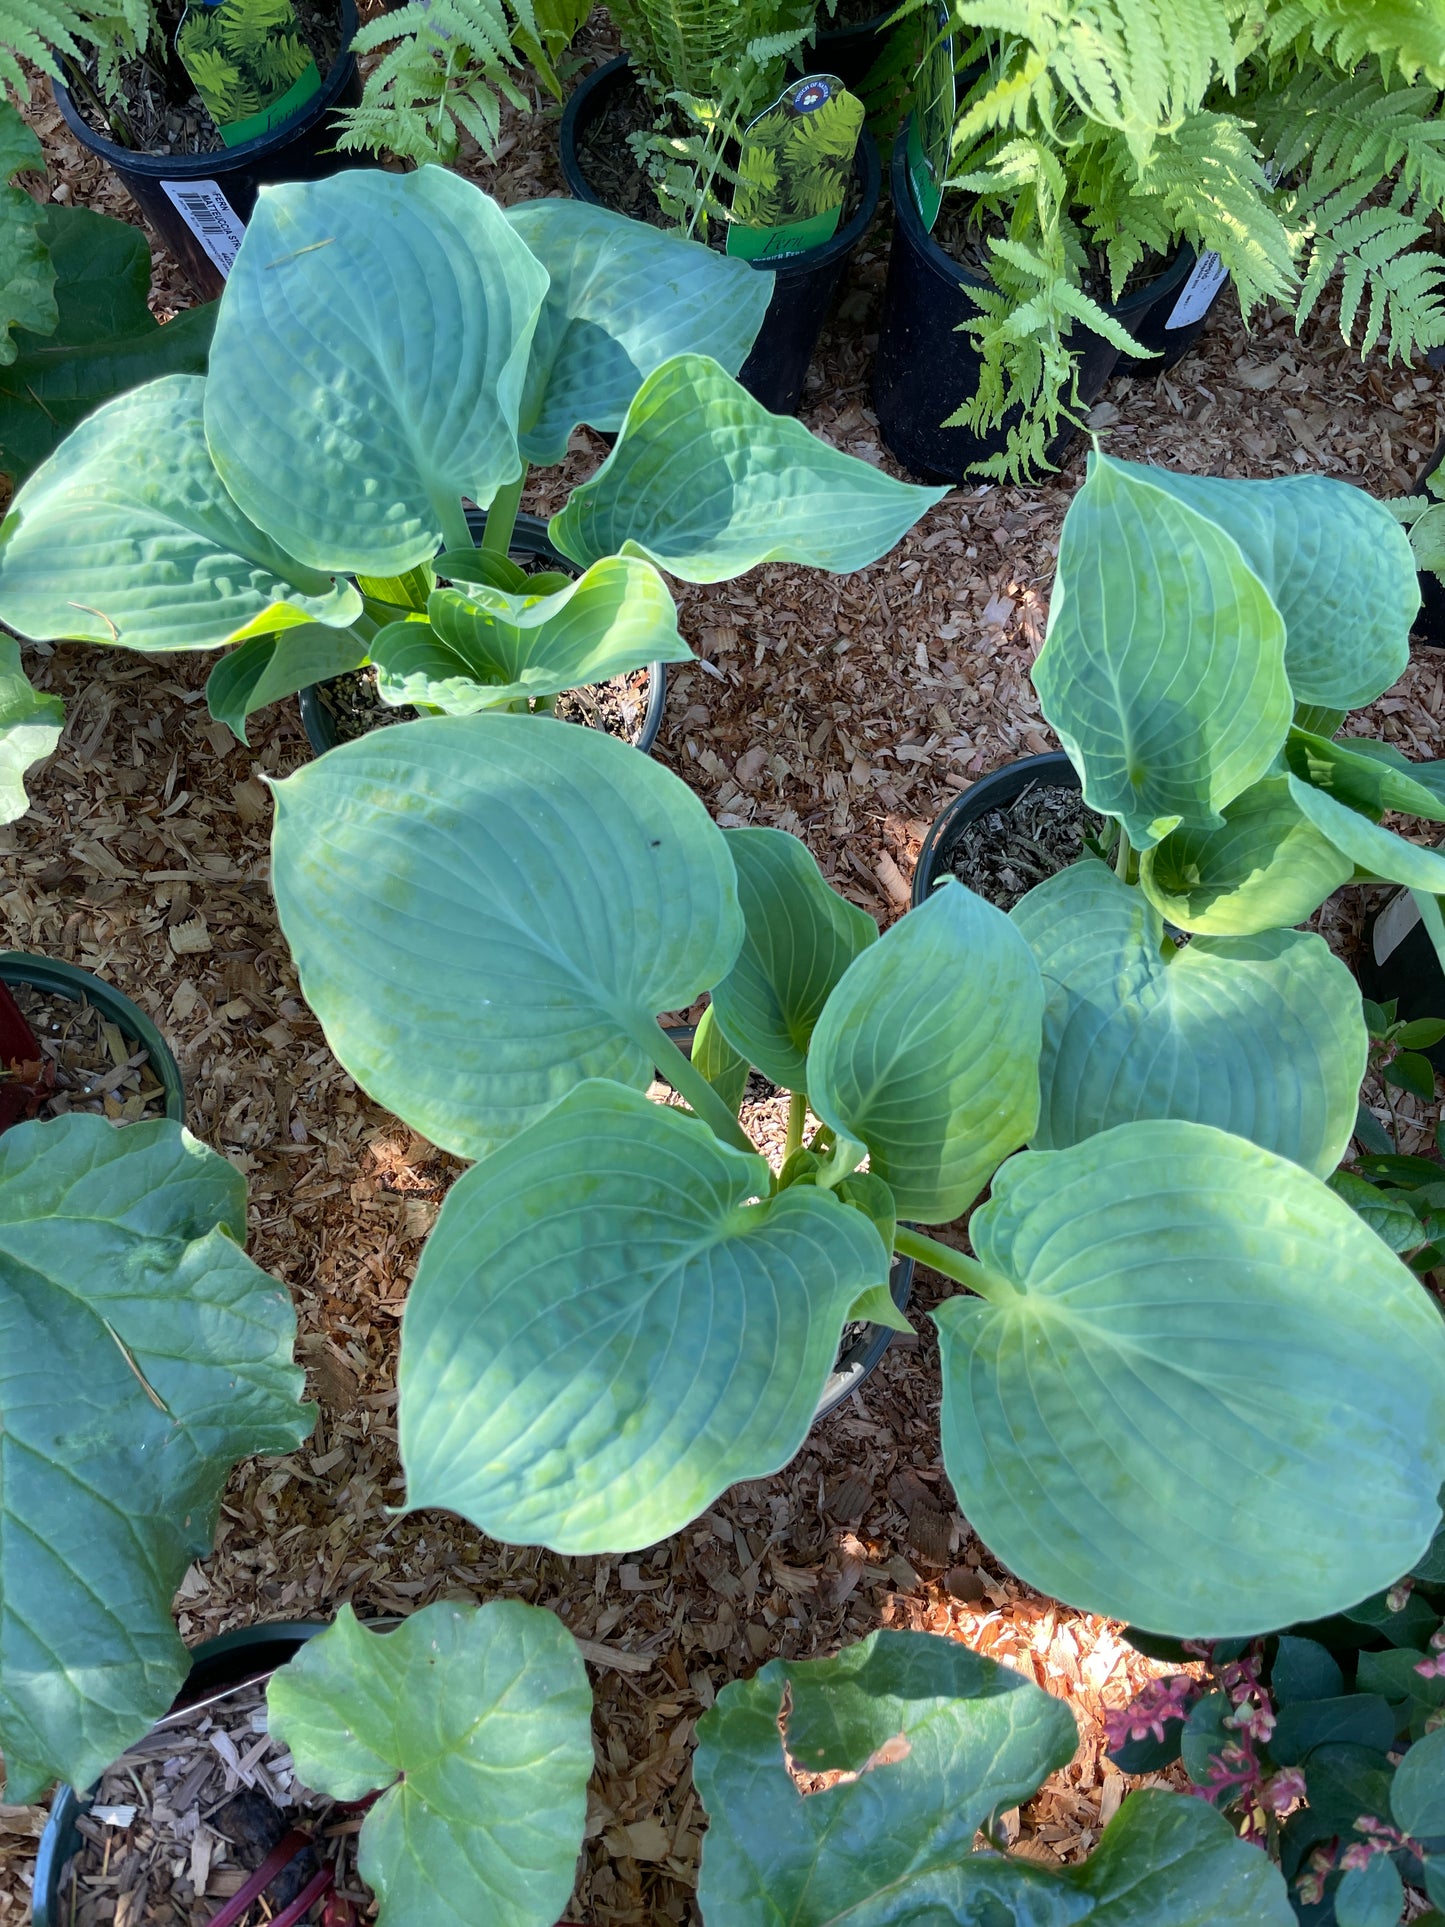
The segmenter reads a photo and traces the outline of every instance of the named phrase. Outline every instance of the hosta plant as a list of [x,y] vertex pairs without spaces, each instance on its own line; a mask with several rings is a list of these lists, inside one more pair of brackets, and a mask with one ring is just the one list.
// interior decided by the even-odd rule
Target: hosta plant
[[[733,380],[767,308],[771,277],[596,207],[550,199],[504,210],[468,182],[437,167],[403,175],[361,171],[264,190],[220,303],[208,375],[153,381],[94,413],[27,482],[0,528],[0,619],[30,638],[72,638],[144,651],[229,647],[207,685],[212,711],[240,732],[250,711],[308,684],[371,662],[383,700],[457,712],[549,704],[561,690],[688,654],[661,571],[695,582],[722,581],[775,558],[849,572],[885,553],[939,494],[897,482],[759,407]],[[550,521],[551,540],[582,572],[578,581],[523,577],[506,553],[529,464],[557,464],[579,422],[620,432],[611,456]],[[470,536],[463,498],[490,510],[480,552]]]
[[[924,1259],[966,1289],[941,1305],[943,1457],[965,1513],[1002,1561],[1046,1593],[1179,1636],[1246,1634],[1337,1608],[1410,1566],[1431,1539],[1445,1464],[1445,1325],[1420,1283],[1324,1182],[1353,1110],[1321,1044],[1325,1123],[1275,1149],[1242,1102],[1198,1118],[1141,1104],[1132,1122],[1101,1116],[1090,1135],[1044,1137],[1039,1095],[1047,983],[1019,925],[953,882],[882,936],[828,887],[800,844],[776,831],[718,829],[678,778],[596,732],[504,715],[429,718],[332,752],[278,785],[273,879],[283,930],[333,1050],[366,1090],[434,1142],[478,1161],[450,1191],[408,1297],[400,1360],[400,1437],[410,1505],[454,1508],[496,1538],[582,1553],[650,1544],[683,1526],[729,1484],[777,1470],[801,1445],[849,1317],[885,1318],[891,1253]],[[790,1157],[776,1180],[740,1129],[734,1104],[748,1063],[794,1093]],[[707,990],[714,1013],[688,1064],[656,1021]],[[972,1257],[911,1227],[956,1220],[991,1185],[969,1228]],[[1344,1011],[1325,974],[1303,959],[1326,1033]],[[690,1117],[644,1096],[655,1067],[693,1109]],[[1145,1076],[1147,1048],[1120,1066],[1119,1079]]]
[[302,1374],[291,1362],[296,1320],[285,1288],[245,1257],[245,1183],[231,1165],[170,1121],[142,1122],[117,1129],[98,1117],[78,1115],[15,1126],[0,1136],[0,1628],[0,1739],[10,1803],[37,1801],[56,1776],[85,1787],[165,1712],[187,1673],[186,1655],[170,1616],[171,1598],[189,1562],[210,1552],[221,1488],[235,1461],[252,1453],[287,1453],[309,1433],[313,1412],[300,1404]]
[[1156,1790],[1131,1794],[1083,1864],[1058,1869],[1001,1850],[991,1838],[1001,1813],[1031,1797],[1046,1777],[1072,1760],[1079,1738],[1069,1709],[1021,1676],[949,1639],[923,1633],[879,1631],[828,1660],[772,1660],[751,1680],[731,1682],[699,1723],[694,1779],[708,1816],[699,1883],[699,1906],[708,1927],[821,1927],[835,1921],[1029,1924],[1095,1922],[1108,1927],[1295,1927],[1279,1871],[1203,1802]]

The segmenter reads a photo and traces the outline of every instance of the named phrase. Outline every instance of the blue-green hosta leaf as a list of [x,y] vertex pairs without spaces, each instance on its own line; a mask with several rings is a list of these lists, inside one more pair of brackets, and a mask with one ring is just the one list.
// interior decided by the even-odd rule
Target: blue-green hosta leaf
[[1176,830],[1140,858],[1140,885],[1165,919],[1181,929],[1216,936],[1241,936],[1301,924],[1353,874],[1354,866],[1294,804],[1286,775],[1264,777],[1223,809],[1223,827],[1211,830]]
[[548,278],[495,203],[461,176],[432,165],[403,175],[368,169],[263,189],[227,284],[214,334],[204,422],[217,468],[244,511],[314,566],[397,576],[461,537],[463,495],[484,507],[521,469],[516,428],[532,338]]
[[1413,1744],[1396,1770],[1391,1786],[1391,1808],[1396,1825],[1412,1837],[1420,1840],[1445,1837],[1445,1727],[1438,1727]]
[[1445,855],[1408,840],[1374,822],[1326,792],[1292,774],[1287,778],[1292,800],[1313,825],[1358,867],[1379,878],[1434,895],[1445,892]]
[[1330,1614],[1410,1568],[1434,1532],[1445,1459],[1445,1323],[1424,1289],[1339,1197],[1298,1166],[1206,1125],[1162,1120],[1123,1125],[1063,1152],[1025,1153],[1003,1166],[969,1232],[977,1257],[996,1282],[990,1301],[954,1296],[935,1312],[943,1343],[943,1451],[960,1504],[984,1541],[1027,1583],[1076,1606],[1181,1638],[1242,1636]]
[[310,1431],[313,1413],[299,1404],[303,1376],[290,1362],[296,1322],[286,1290],[249,1260],[235,1241],[245,1228],[245,1182],[229,1164],[168,1120],[114,1127],[94,1116],[18,1124],[0,1137],[0,1729],[10,1802],[35,1801],[56,1776],[84,1788],[164,1712],[186,1675],[187,1659],[170,1614],[172,1596],[190,1559],[209,1553],[221,1488],[233,1463],[247,1454],[291,1451]]
[[1424,781],[1419,780],[1403,756],[1378,754],[1383,745],[1373,745],[1375,752],[1357,750],[1351,742],[1326,739],[1292,728],[1285,746],[1285,763],[1294,774],[1352,809],[1377,817],[1389,809],[1445,823],[1445,783],[1441,783],[1441,764],[1423,765]]
[[393,622],[376,635],[371,648],[381,695],[389,704],[427,704],[454,714],[469,714],[604,681],[655,661],[689,661],[692,652],[677,630],[675,604],[652,565],[635,558],[609,557],[551,594],[516,594],[484,586],[433,590],[428,603],[428,621]]
[[0,366],[13,363],[19,350],[9,331],[14,327],[44,335],[54,329],[59,318],[55,296],[55,269],[39,230],[43,212],[31,196],[8,182],[12,173],[46,168],[40,140],[8,97],[0,99]]
[[275,634],[254,636],[222,656],[206,681],[206,697],[211,715],[226,724],[241,742],[247,742],[246,721],[257,710],[312,685],[360,667],[368,661],[368,645],[355,630],[308,623],[287,628]]
[[1293,713],[1284,665],[1285,623],[1232,536],[1160,485],[1160,472],[1095,454],[1065,519],[1047,639],[1032,673],[1043,711],[1081,774],[1087,803],[1122,820],[1136,849],[1148,849],[1179,825],[1198,830],[1218,827],[1224,807],[1266,773],[1285,736]]
[[18,645],[11,637],[0,635],[0,825],[12,822],[24,814],[30,804],[23,780],[26,770],[51,754],[58,744],[64,723],[64,708],[60,698],[34,690],[22,668]]
[[826,1001],[850,964],[879,935],[872,919],[828,886],[808,850],[796,837],[766,827],[725,831],[737,871],[739,898],[745,925],[744,943],[729,973],[712,990],[712,1007],[724,1033],[740,1052],[768,1078],[789,1091],[806,1091],[808,1045]]
[[1407,664],[1410,629],[1419,607],[1419,590],[1409,538],[1386,506],[1351,484],[1313,474],[1258,481],[1235,480],[1120,464],[1208,518],[1232,536],[1280,610],[1287,632],[1285,666],[1295,701],[1344,711],[1368,704],[1401,676]]
[[685,1007],[729,968],[743,937],[732,862],[722,833],[680,779],[616,739],[544,717],[429,717],[338,747],[277,785],[272,880],[281,921],[307,996],[337,1057],[375,1099],[439,1145],[475,1158],[506,1140],[586,1077],[608,1077],[641,1089],[650,1081],[657,1012]]
[[542,199],[508,209],[506,219],[549,273],[550,284],[534,336],[521,411],[520,445],[525,461],[546,466],[563,460],[571,430],[583,421],[602,431],[619,430],[641,381],[663,362],[680,353],[706,354],[734,375],[746,358],[771,299],[775,276],[746,262],[602,208],[571,200]]
[[548,530],[556,546],[584,567],[610,553],[641,554],[674,576],[696,584],[729,580],[767,561],[791,561],[848,574],[884,555],[947,490],[906,485],[816,439],[794,418],[775,416],[762,407],[714,360],[699,354],[679,354],[650,373],[632,401],[617,444],[601,470],[552,519]]
[[889,1256],[868,1217],[810,1186],[794,1186],[769,1198],[765,1160],[719,1143],[705,1125],[607,1080],[590,1081],[573,1091],[524,1134],[472,1167],[452,1188],[424,1251],[404,1316],[399,1380],[401,1449],[410,1506],[457,1510],[493,1537],[581,1554],[650,1544],[682,1528],[732,1482],[774,1473],[795,1454],[809,1427],[851,1309],[863,1291],[886,1280]]
[[971,1204],[1002,1159],[1030,1136],[1038,1119],[1038,1062],[1044,990],[1029,946],[1009,918],[961,885],[949,883],[904,917],[851,964],[831,996],[815,1029],[807,1060],[807,1087],[816,1114],[834,1129],[867,1145],[871,1171],[891,1185],[900,1217],[946,1223]]
[[162,651],[208,648],[305,620],[345,627],[362,612],[355,586],[298,562],[245,517],[225,490],[211,460],[201,423],[205,378],[177,374],[151,382],[112,401],[84,421],[20,490],[0,530],[0,621],[34,639],[72,639]]
[[[738,1927],[801,1927],[845,1917],[870,1922],[904,1918],[911,1883],[970,1856],[975,1833],[997,1814],[1031,1796],[1049,1773],[1069,1761],[1078,1744],[1075,1723],[1066,1706],[1012,1671],[947,1638],[885,1629],[823,1661],[772,1660],[751,1679],[730,1682],[699,1723],[693,1776],[708,1816],[698,1897],[706,1918]],[[789,1770],[789,1758],[805,1773],[842,1770],[849,1776],[823,1790],[801,1796]],[[888,1897],[896,1893],[900,1911],[888,1911]]]
[[592,1768],[591,1695],[577,1642],[553,1613],[515,1600],[497,1599],[477,1607],[448,1600],[424,1607],[387,1634],[363,1630],[349,1605],[272,1678],[267,1690],[268,1728],[290,1749],[305,1784],[347,1802],[384,1789],[361,1823],[358,1869],[379,1900],[379,1927],[551,1927],[570,1898],[584,1832],[587,1782]]
[[691,1052],[691,1060],[711,1086],[718,1091],[733,1114],[738,1114],[746,1089],[750,1067],[746,1058],[735,1050],[723,1034],[710,1005],[702,1014],[696,1027]]
[[1030,891],[1010,913],[1036,956],[1045,986],[1037,1150],[1061,1149],[1113,1126],[1145,1118],[1185,1118],[1237,1133],[1325,1178],[1336,1168],[1352,1136],[1369,1046],[1359,990],[1351,974],[1317,935],[1278,930],[1241,938],[1198,937],[1181,948],[1166,937],[1158,910],[1100,861],[1078,862]]

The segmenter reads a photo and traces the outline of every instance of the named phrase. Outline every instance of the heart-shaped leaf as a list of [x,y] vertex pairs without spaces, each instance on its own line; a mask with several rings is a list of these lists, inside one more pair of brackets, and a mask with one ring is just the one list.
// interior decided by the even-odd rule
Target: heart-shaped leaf
[[469,714],[604,681],[655,661],[677,662],[691,659],[691,651],[677,631],[675,605],[659,574],[644,560],[612,557],[594,565],[579,579],[548,595],[516,594],[482,586],[433,590],[428,605],[428,620],[397,622],[381,630],[371,643],[380,693],[389,704],[428,704],[454,714]]
[[1432,894],[1445,893],[1445,855],[1412,842],[1379,825],[1326,792],[1292,774],[1287,779],[1293,802],[1318,830],[1359,868],[1380,879]]
[[1396,1770],[1391,1787],[1391,1807],[1394,1821],[1405,1833],[1419,1840],[1445,1838],[1445,1727],[1438,1727],[1413,1744]]
[[227,725],[240,742],[247,742],[246,722],[251,713],[312,685],[356,669],[368,661],[368,645],[354,629],[338,629],[309,623],[287,628],[275,634],[254,636],[222,656],[206,681],[206,698],[211,715]]
[[946,490],[907,485],[815,438],[794,418],[771,415],[713,359],[682,353],[652,371],[632,401],[617,444],[603,467],[552,519],[548,529],[555,546],[583,566],[615,552],[644,555],[670,574],[698,584],[729,580],[767,561],[794,561],[843,574],[859,569],[886,553]]
[[515,1600],[495,1599],[477,1608],[448,1599],[423,1607],[390,1632],[368,1632],[345,1603],[330,1628],[310,1639],[267,1688],[268,1728],[291,1751],[304,1784],[347,1802],[383,1790],[362,1821],[358,1866],[379,1901],[379,1927],[467,1927],[484,1920],[499,1927],[552,1927],[571,1895],[585,1824],[586,1786],[593,1764],[590,1690],[577,1642],[553,1613]]
[[520,445],[525,461],[546,466],[564,460],[571,430],[583,421],[602,431],[618,430],[642,381],[663,362],[682,352],[711,356],[731,375],[741,367],[766,313],[776,277],[745,262],[609,210],[572,200],[542,199],[508,209],[507,221],[549,273],[550,284],[533,340],[521,413]]
[[476,1158],[522,1129],[582,1079],[599,1075],[645,1089],[655,1061],[656,1012],[683,1008],[727,971],[743,938],[733,867],[723,835],[679,778],[604,733],[536,716],[427,717],[338,747],[277,785],[272,880],[281,921],[307,996],[337,1057],[373,1097],[435,1143]]
[[1403,1915],[1405,1898],[1402,1880],[1387,1852],[1371,1856],[1362,1866],[1347,1868],[1334,1893],[1334,1910],[1337,1927],[1398,1927]]
[[352,585],[300,563],[247,520],[226,491],[210,459],[201,421],[206,382],[199,376],[175,375],[148,384],[109,403],[83,422],[20,490],[0,531],[0,621],[32,639],[76,639],[150,651],[204,649],[308,619],[343,627],[361,614],[362,600]]
[[58,697],[35,691],[24,673],[17,644],[11,637],[0,635],[0,824],[12,823],[26,812],[30,804],[23,780],[26,770],[51,754],[58,744],[64,724],[64,705]]
[[466,543],[461,497],[485,507],[522,469],[515,431],[533,333],[548,284],[546,273],[487,195],[458,175],[434,165],[404,175],[369,169],[263,188],[227,284],[216,325],[205,405],[206,432],[217,468],[244,511],[313,565],[391,577],[435,556],[443,541]]
[[1120,463],[1207,518],[1232,537],[1278,607],[1287,633],[1285,665],[1294,699],[1303,704],[1346,710],[1366,705],[1397,680],[1407,666],[1409,634],[1419,606],[1419,587],[1409,538],[1386,506],[1352,484],[1312,474],[1249,482]]
[[290,1361],[297,1326],[286,1290],[244,1256],[245,1184],[233,1167],[168,1120],[114,1127],[99,1117],[79,1115],[14,1126],[0,1138],[0,1416],[4,1473],[0,1496],[0,1727],[11,1803],[35,1802],[57,1776],[84,1788],[164,1712],[185,1677],[188,1659],[171,1617],[171,1598],[190,1560],[209,1553],[221,1488],[234,1462],[251,1453],[288,1452],[308,1434],[314,1414],[299,1404],[304,1378]]
[[1354,866],[1295,805],[1286,775],[1264,777],[1223,808],[1223,827],[1211,830],[1177,829],[1140,858],[1140,885],[1160,913],[1178,928],[1215,936],[1241,936],[1301,924],[1353,874]]
[[949,882],[909,913],[853,962],[832,994],[814,1031],[807,1061],[807,1087],[815,1111],[831,1128],[867,1145],[871,1170],[891,1185],[900,1217],[946,1223],[972,1203],[1002,1158],[1030,1136],[1038,1119],[1038,1065],[1043,989],[1030,947],[1008,917],[959,884]]
[[1192,829],[1217,828],[1223,808],[1267,772],[1291,723],[1292,698],[1284,667],[1285,625],[1267,590],[1230,534],[1162,486],[1157,472],[1096,454],[1065,518],[1047,639],[1032,674],[1044,713],[1081,774],[1087,803],[1121,820],[1136,848],[1148,849],[1180,824]]
[[731,1483],[774,1473],[795,1454],[812,1420],[850,1309],[864,1290],[887,1279],[888,1254],[866,1215],[809,1186],[769,1195],[765,1160],[722,1145],[703,1124],[604,1079],[578,1087],[528,1130],[469,1170],[450,1190],[407,1299],[399,1372],[401,1449],[411,1507],[446,1506],[499,1539],[581,1554],[648,1545],[682,1528]]
[[1298,1166],[1203,1124],[1154,1120],[1120,1126],[1065,1151],[1021,1154],[1003,1166],[969,1228],[975,1252],[993,1281],[988,1302],[955,1296],[934,1313],[943,1340],[943,1456],[962,1508],[984,1541],[1026,1582],[1075,1606],[1179,1637],[1243,1636],[1330,1614],[1409,1569],[1435,1529],[1445,1458],[1445,1325],[1426,1291],[1341,1199]]
[[847,968],[879,935],[872,919],[829,887],[807,849],[795,836],[765,827],[725,831],[736,868],[745,939],[730,972],[712,990],[712,1007],[727,1038],[765,1076],[789,1091],[805,1091],[808,1044],[825,1003]]
[[1094,1910],[1084,1918],[1099,1927],[1214,1927],[1296,1927],[1297,1920],[1281,1872],[1257,1846],[1238,1837],[1231,1823],[1202,1800],[1154,1790],[1130,1792],[1117,1816],[1108,1824],[1098,1846],[1073,1875],[1079,1890],[1090,1898]]
[[1377,817],[1389,809],[1445,823],[1445,785],[1441,781],[1441,765],[1424,765],[1427,781],[1420,781],[1404,758],[1357,750],[1351,742],[1325,739],[1295,727],[1290,733],[1285,746],[1285,761],[1294,774],[1354,810]]
[[1236,938],[1198,937],[1180,948],[1165,936],[1159,911],[1101,862],[1078,862],[1030,891],[1010,913],[1034,951],[1046,988],[1040,1068],[1041,1106],[1034,1147],[1059,1150],[1121,1123],[1148,1118],[1186,1118],[1234,1132],[1326,1178],[1341,1161],[1352,1135],[1369,1046],[1358,986],[1320,937],[1290,930]]

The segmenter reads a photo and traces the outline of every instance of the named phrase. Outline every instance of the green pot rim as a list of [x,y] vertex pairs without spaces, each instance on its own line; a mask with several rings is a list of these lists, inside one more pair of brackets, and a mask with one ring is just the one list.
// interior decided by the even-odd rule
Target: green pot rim
[[81,996],[102,1010],[118,1027],[144,1045],[165,1089],[165,1117],[179,1123],[185,1123],[185,1090],[177,1060],[153,1020],[129,999],[103,979],[77,966],[20,951],[0,951],[0,980],[9,985],[25,982],[36,989],[80,1000]]

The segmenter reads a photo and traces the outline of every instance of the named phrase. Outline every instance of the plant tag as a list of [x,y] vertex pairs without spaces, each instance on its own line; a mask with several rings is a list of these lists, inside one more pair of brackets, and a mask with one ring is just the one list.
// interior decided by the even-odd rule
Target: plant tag
[[234,148],[285,124],[301,111],[321,87],[321,75],[298,26],[292,0],[198,0],[183,13],[175,38],[176,51],[227,147]]
[[938,31],[925,50],[917,75],[906,152],[906,163],[916,207],[926,232],[931,232],[939,212],[949,155],[956,108],[955,54],[953,36],[945,31],[949,17],[946,7],[938,7],[934,21]]
[[184,181],[161,181],[160,185],[223,278],[228,276],[244,236],[244,224],[230,204],[216,179],[204,178]]
[[1217,253],[1211,250],[1200,255],[1164,325],[1166,331],[1184,327],[1201,318],[1207,311],[1229,278],[1228,272]]
[[743,134],[726,253],[750,260],[779,260],[799,255],[828,241],[836,231],[846,199],[865,115],[864,105],[834,75],[811,75],[789,86],[778,99],[753,120]]

